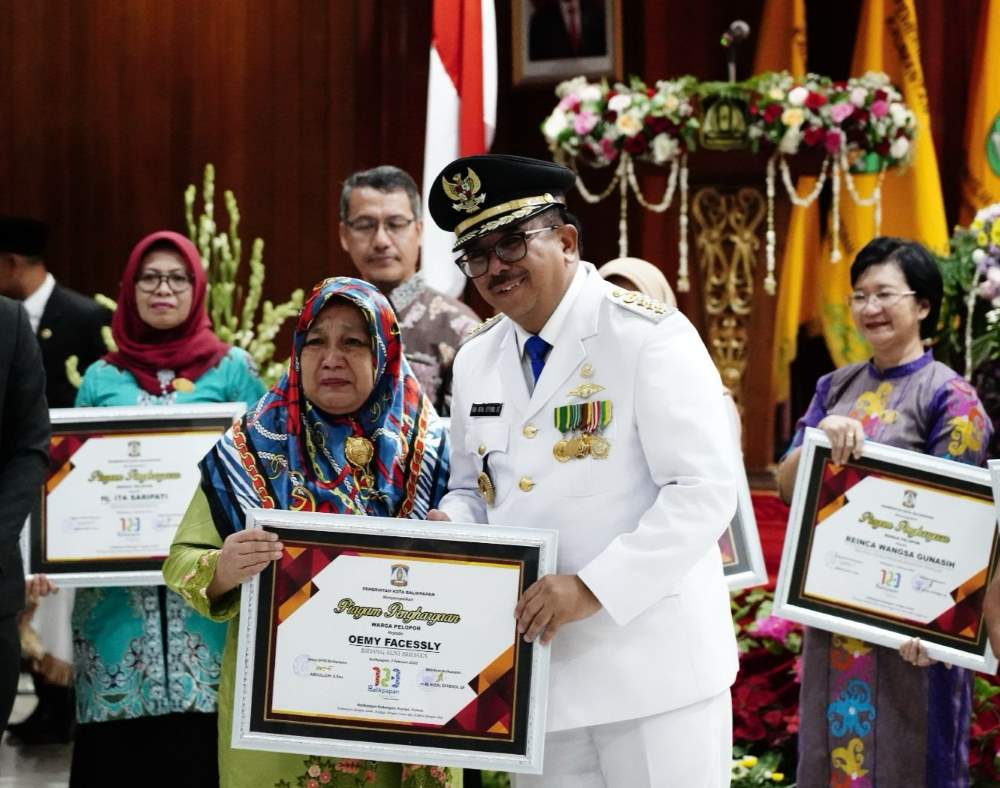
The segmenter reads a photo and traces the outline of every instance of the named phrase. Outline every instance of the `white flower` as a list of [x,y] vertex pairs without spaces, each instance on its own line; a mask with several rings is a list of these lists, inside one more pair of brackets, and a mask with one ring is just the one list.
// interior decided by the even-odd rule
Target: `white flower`
[[850,91],[849,98],[852,104],[858,107],[862,107],[866,100],[868,93],[863,87],[855,87]]
[[995,266],[990,266],[987,271],[986,276],[987,280],[995,284],[1000,284],[1000,269]]
[[889,105],[889,114],[895,127],[903,127],[907,126],[911,118],[911,114],[907,108],[902,104],[898,102],[894,102]]
[[775,101],[780,101],[784,99],[784,92],[780,88],[776,87],[772,87],[768,92],[768,97]]
[[690,102],[681,103],[679,108],[678,113],[681,117],[685,117],[691,115],[693,111],[692,107]]
[[641,131],[643,125],[641,119],[635,113],[624,113],[618,116],[616,123],[618,130],[627,136],[633,136]]
[[971,258],[974,264],[981,265],[986,262],[987,256],[984,250],[980,248],[976,248],[972,253]]
[[562,97],[579,91],[585,87],[587,83],[586,77],[579,76],[572,79],[564,81],[557,86],[556,93],[557,96]]
[[553,141],[557,139],[560,134],[569,127],[568,120],[566,114],[560,110],[556,110],[543,122],[543,133],[547,140]]
[[662,133],[653,138],[652,149],[654,162],[658,164],[662,164],[672,159],[676,154],[678,147],[678,143],[666,134]]
[[672,112],[676,111],[680,103],[677,97],[672,94],[670,94],[665,97],[663,104],[664,108],[667,112]]
[[602,98],[602,90],[600,86],[595,84],[588,84],[583,86],[579,90],[579,94],[582,101],[599,102]]
[[788,93],[788,100],[791,105],[796,107],[800,107],[804,105],[809,93],[808,89],[802,86],[797,86]]
[[798,150],[801,140],[801,135],[798,127],[791,127],[786,130],[779,144],[779,149],[782,153],[789,154],[795,154]]
[[802,110],[797,108],[789,108],[784,111],[781,117],[782,123],[790,127],[798,128],[804,122],[804,114]]
[[631,102],[631,96],[627,94],[617,94],[608,101],[608,109],[617,113],[621,113],[628,108]]
[[910,141],[905,137],[899,137],[893,141],[890,147],[890,155],[896,159],[903,159],[907,154],[910,148]]

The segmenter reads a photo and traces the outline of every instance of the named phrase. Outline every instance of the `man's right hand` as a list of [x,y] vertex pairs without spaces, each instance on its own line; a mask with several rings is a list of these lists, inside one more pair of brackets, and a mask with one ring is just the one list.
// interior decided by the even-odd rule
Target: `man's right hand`
[[429,511],[426,519],[429,521],[449,521],[452,519],[444,511],[437,509],[433,509]]

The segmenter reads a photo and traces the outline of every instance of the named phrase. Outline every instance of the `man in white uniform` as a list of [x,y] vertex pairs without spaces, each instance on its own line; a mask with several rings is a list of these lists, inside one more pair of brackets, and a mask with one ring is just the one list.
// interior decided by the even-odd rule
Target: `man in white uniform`
[[576,177],[565,167],[521,157],[485,155],[456,160],[439,175],[428,202],[436,224],[456,233],[457,262],[498,315],[466,340],[455,360],[452,417],[452,459],[449,492],[431,518],[558,529],[558,573],[540,579],[525,592],[514,611],[524,638],[552,646],[544,775],[516,777],[516,786],[628,787],[729,785],[731,751],[730,688],[739,666],[718,542],[736,506],[730,435],[721,381],[696,330],[678,311],[607,283],[579,255],[580,227],[562,201]]

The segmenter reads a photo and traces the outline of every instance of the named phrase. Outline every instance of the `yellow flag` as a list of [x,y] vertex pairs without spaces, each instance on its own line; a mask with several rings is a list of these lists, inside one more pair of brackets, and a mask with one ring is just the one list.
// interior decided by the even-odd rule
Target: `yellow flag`
[[[783,239],[784,247],[779,276],[772,367],[772,394],[775,401],[786,401],[789,396],[789,366],[797,355],[797,337],[799,326],[811,318],[813,279],[805,276],[806,269],[814,267],[820,259],[818,202],[806,208],[792,207],[788,231]],[[806,75],[807,46],[805,0],[767,0],[762,15],[754,63],[754,74],[786,70],[797,78]],[[799,178],[797,185],[799,193],[808,193],[814,187],[816,178]]]
[[[820,246],[819,205],[816,201],[810,207],[792,207],[787,233],[784,239],[785,246],[778,285],[772,367],[772,395],[775,402],[786,401],[790,395],[789,367],[797,353],[797,336],[800,325],[814,318],[816,281],[814,276],[806,276],[806,270],[814,271],[824,263]],[[811,175],[798,178],[797,186],[800,194],[808,194],[814,187],[817,179]]]
[[806,74],[807,46],[805,0],[767,0],[762,14],[753,69],[755,75],[763,72],[788,70],[793,76],[800,77]]
[[984,0],[979,21],[977,43],[973,58],[973,69],[969,95],[969,104],[966,122],[966,167],[963,177],[960,222],[970,224],[977,210],[1000,201],[1000,63],[997,59],[1000,48],[1000,0]]
[[[869,71],[882,71],[900,90],[906,103],[914,113],[917,129],[912,161],[907,168],[887,171],[883,180],[881,234],[918,240],[936,252],[946,253],[948,246],[948,235],[938,167],[931,131],[928,103],[920,57],[917,21],[912,0],[864,0],[851,68],[851,76],[860,76]],[[854,256],[875,235],[874,208],[855,204],[846,187],[841,190],[841,252],[844,258],[838,263],[829,263],[829,238],[824,245],[824,257],[818,275],[824,336],[832,357],[839,366],[868,358],[868,349],[857,333],[849,317],[847,298],[850,292],[849,269]],[[876,175],[853,175],[855,188],[861,198],[870,197],[876,182]]]

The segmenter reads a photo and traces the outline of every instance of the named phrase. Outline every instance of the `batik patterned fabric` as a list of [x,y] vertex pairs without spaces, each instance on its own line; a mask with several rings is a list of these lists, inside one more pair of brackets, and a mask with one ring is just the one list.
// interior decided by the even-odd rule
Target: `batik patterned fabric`
[[429,287],[419,272],[390,292],[389,297],[398,317],[405,355],[425,394],[441,416],[450,415],[452,373],[453,359],[463,339],[480,321],[474,312],[464,303]]
[[[176,594],[161,587],[134,587],[83,588],[76,591],[72,620],[78,722],[88,723],[156,716],[184,712],[215,712],[226,627],[199,617]],[[190,392],[170,392],[168,400],[156,404],[181,404],[244,401],[251,408],[264,391],[246,352],[232,347],[219,363],[194,381]],[[106,407],[151,404],[131,373],[98,360],[87,370],[76,400],[76,407]]]
[[[895,651],[850,638],[807,628],[803,652],[803,681],[801,690],[798,785],[861,788],[902,785],[963,786],[968,784],[968,732],[971,704],[971,676],[968,671],[939,664],[923,670],[904,662]],[[954,371],[933,359],[929,351],[913,362],[883,371],[870,362],[846,366],[821,378],[808,411],[798,424],[793,446],[801,445],[805,428],[816,426],[829,414],[848,416],[862,423],[867,440],[981,466],[987,456],[993,428],[974,389]]]
[[[294,334],[293,351],[287,372],[243,419],[232,427],[202,462],[202,484],[223,537],[243,527],[245,510],[253,507],[423,518],[446,488],[448,464],[447,433],[403,355],[398,325],[390,304],[376,288],[360,280],[340,276],[320,283],[311,293],[301,313]],[[369,328],[376,383],[370,397],[356,413],[340,416],[323,413],[309,402],[302,391],[300,357],[306,335],[315,317],[334,299],[346,300],[362,312]],[[345,440],[351,436],[367,438],[374,446],[374,456],[370,464],[372,484],[361,484],[345,455]]]

